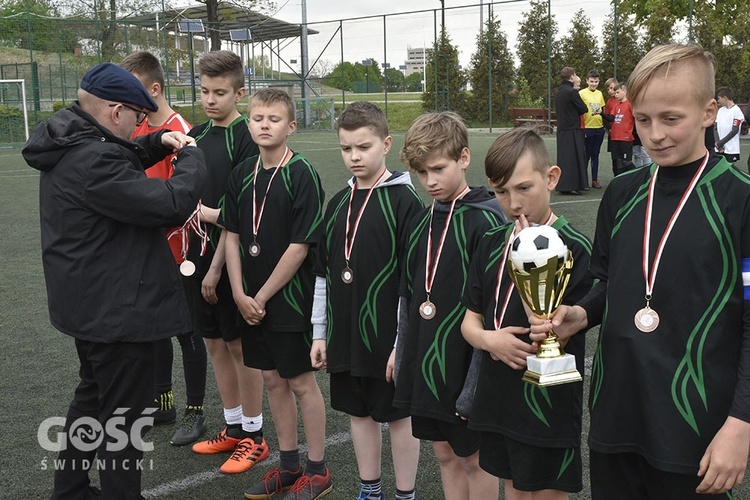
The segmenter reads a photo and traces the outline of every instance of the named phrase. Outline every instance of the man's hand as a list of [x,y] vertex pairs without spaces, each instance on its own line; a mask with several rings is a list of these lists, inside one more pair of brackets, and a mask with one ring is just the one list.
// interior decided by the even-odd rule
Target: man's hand
[[700,462],[700,466],[697,476],[704,478],[695,491],[700,494],[711,494],[715,495],[723,493],[737,486],[742,482],[747,465],[748,455],[750,448],[750,424],[733,417],[728,417],[725,423],[713,438]]
[[310,356],[312,367],[318,369],[325,369],[327,366],[327,354],[326,341],[323,339],[315,339],[312,343],[312,347],[310,352]]
[[188,146],[196,146],[196,142],[194,138],[188,136],[180,132],[172,131],[164,133],[161,137],[162,145],[169,148],[172,148],[174,152],[176,152],[183,147]]

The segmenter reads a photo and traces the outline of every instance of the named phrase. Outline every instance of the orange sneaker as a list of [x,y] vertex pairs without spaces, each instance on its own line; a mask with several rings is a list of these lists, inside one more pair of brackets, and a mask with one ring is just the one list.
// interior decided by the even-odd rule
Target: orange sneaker
[[232,437],[227,435],[227,429],[225,428],[218,434],[209,440],[196,443],[192,446],[192,451],[199,454],[212,454],[233,451],[242,439]]
[[260,444],[255,442],[252,438],[243,438],[237,445],[234,451],[230,457],[220,468],[220,472],[227,474],[235,474],[244,472],[250,469],[257,463],[268,457],[269,449],[264,438]]

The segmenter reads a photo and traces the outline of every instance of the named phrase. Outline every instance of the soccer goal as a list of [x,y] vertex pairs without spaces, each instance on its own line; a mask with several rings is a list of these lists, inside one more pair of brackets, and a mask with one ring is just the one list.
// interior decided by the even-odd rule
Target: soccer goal
[[295,98],[296,121],[298,129],[307,130],[334,130],[334,99],[331,97],[317,97],[313,98]]
[[8,148],[21,147],[28,139],[29,135],[27,103],[25,80],[21,79],[0,79],[0,148]]

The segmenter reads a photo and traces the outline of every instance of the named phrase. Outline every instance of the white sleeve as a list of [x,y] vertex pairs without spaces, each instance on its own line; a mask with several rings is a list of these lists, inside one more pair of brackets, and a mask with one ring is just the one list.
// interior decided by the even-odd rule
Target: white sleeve
[[326,282],[324,277],[317,276],[315,282],[314,294],[312,310],[311,321],[313,328],[313,340],[325,340],[327,328],[326,305],[327,292],[326,291]]

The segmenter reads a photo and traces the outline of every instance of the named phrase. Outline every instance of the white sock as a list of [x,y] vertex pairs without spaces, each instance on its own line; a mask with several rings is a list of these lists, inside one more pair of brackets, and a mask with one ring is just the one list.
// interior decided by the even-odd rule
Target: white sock
[[224,415],[227,425],[234,425],[241,424],[243,415],[242,414],[242,407],[241,405],[234,408],[229,409],[224,407]]
[[242,430],[249,433],[261,431],[263,423],[263,418],[262,413],[259,415],[254,417],[250,417],[242,415],[241,419],[242,423]]

